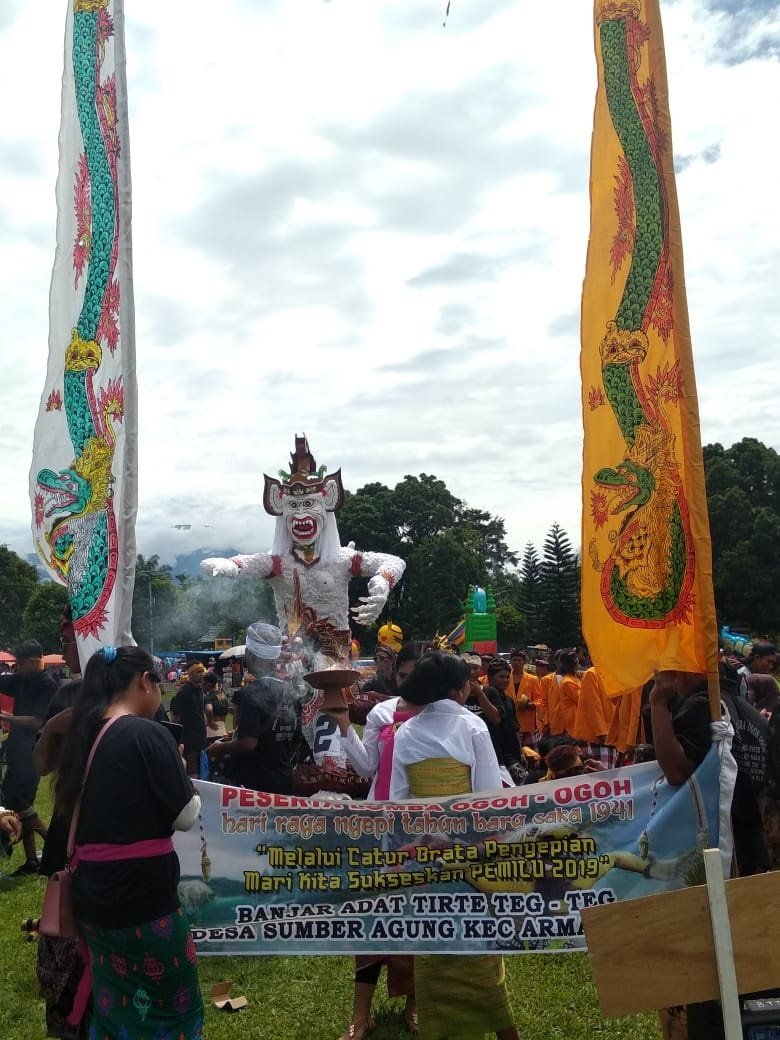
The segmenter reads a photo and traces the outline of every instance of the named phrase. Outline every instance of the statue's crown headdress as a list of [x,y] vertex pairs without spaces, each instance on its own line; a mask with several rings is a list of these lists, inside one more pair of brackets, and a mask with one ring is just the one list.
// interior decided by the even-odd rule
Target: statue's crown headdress
[[325,508],[329,511],[337,510],[343,503],[344,496],[340,469],[331,474],[327,474],[325,465],[317,468],[315,459],[309,448],[307,437],[295,434],[295,450],[290,456],[290,472],[280,470],[278,475],[280,479],[272,478],[266,475],[263,502],[265,510],[272,515],[281,515],[281,499],[286,496],[321,495],[325,498]]
[[290,472],[280,470],[278,474],[282,481],[282,486],[292,494],[305,494],[309,492],[321,492],[326,469],[325,465],[317,468],[315,459],[309,448],[306,436],[295,436],[295,451],[290,456]]

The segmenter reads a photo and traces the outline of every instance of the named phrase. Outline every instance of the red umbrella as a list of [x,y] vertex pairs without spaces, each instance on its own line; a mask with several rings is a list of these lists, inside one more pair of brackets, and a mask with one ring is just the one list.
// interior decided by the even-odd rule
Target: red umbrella
[[60,654],[53,653],[53,654],[44,655],[43,659],[42,659],[45,666],[61,666],[65,664],[65,658]]
[[15,657],[11,654],[4,651],[0,651],[0,663],[15,663]]

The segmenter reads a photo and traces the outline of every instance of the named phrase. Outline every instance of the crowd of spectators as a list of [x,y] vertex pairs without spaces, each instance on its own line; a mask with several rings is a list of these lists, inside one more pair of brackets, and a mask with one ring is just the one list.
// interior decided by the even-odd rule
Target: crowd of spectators
[[[663,671],[643,688],[607,698],[598,672],[582,650],[537,648],[532,661],[521,647],[502,655],[444,652],[427,644],[376,647],[375,674],[344,693],[342,707],[324,709],[300,680],[305,653],[292,649],[277,627],[259,622],[248,629],[241,685],[224,688],[223,677],[199,663],[187,667],[167,710],[161,701],[158,664],[138,648],[105,648],[91,659],[82,682],[72,627],[64,621],[62,647],[73,674],[60,688],[43,667],[41,646],[31,641],[17,646],[15,671],[0,675],[1,721],[6,732],[0,816],[0,845],[21,840],[26,858],[15,874],[50,873],[64,866],[68,829],[89,751],[114,715],[118,721],[94,758],[92,783],[85,787],[78,833],[77,912],[94,959],[117,957],[118,934],[127,933],[121,956],[159,956],[158,934],[147,927],[146,913],[169,923],[176,951],[195,965],[176,891],[178,864],[169,838],[172,830],[192,825],[197,799],[189,778],[223,778],[239,786],[280,793],[316,790],[359,792],[375,800],[420,797],[515,786],[606,769],[654,757],[670,784],[684,784],[711,747],[711,699],[705,675]],[[722,715],[732,724],[737,777],[732,808],[736,871],[744,875],[777,868],[780,830],[780,696],[775,645],[761,640],[744,661],[722,654],[719,691]],[[468,967],[464,958],[357,958],[353,1015],[342,1040],[363,1040],[373,1026],[371,1005],[382,964],[386,964],[392,993],[405,996],[405,1022],[411,1032],[449,1014],[442,978],[471,988],[473,1002],[460,1006],[451,1028],[480,1023],[506,1040],[517,1036],[507,1004],[500,958]],[[41,938],[38,969],[50,1035],[71,1038],[87,1035],[73,1017],[82,962],[73,941]],[[188,982],[187,1009],[175,1008],[170,974],[163,971],[157,1000],[159,1029],[175,1026],[184,1038],[198,1036],[203,1011],[195,973]],[[717,1013],[710,1005],[688,1008],[688,1037],[719,1036]],[[56,776],[55,813],[48,826],[34,808],[40,775]],[[126,1006],[132,978],[124,981],[101,974],[101,986]],[[92,1007],[103,1030],[126,1028],[128,1015]],[[90,848],[121,850],[109,862],[90,863]],[[129,847],[144,849],[130,865],[123,859]],[[165,782],[149,785],[143,777],[165,775]],[[672,1013],[664,1025],[669,1036],[676,1023]],[[41,861],[36,842],[45,842]]]

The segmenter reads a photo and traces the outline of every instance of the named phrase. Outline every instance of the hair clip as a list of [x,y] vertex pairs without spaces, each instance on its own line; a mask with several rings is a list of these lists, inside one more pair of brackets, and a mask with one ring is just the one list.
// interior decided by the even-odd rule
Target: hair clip
[[105,662],[109,664],[114,662],[117,657],[117,649],[112,646],[103,646],[100,652],[104,658]]

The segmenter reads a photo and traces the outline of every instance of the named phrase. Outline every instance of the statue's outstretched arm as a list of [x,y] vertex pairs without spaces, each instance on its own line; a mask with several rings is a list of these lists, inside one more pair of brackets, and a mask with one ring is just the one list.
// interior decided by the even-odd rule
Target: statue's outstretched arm
[[257,553],[259,554],[238,555],[229,559],[223,558],[208,558],[200,562],[201,569],[210,577],[224,576],[231,577],[236,577],[243,571],[260,577],[267,578],[271,576],[273,567],[273,559],[270,553]]

